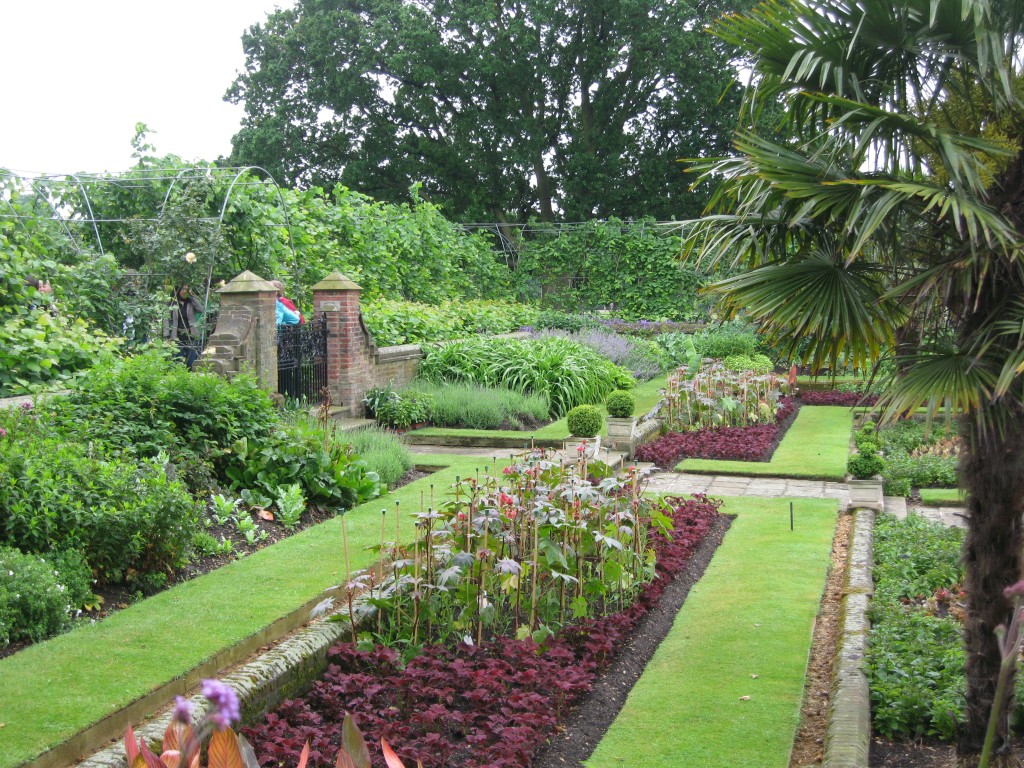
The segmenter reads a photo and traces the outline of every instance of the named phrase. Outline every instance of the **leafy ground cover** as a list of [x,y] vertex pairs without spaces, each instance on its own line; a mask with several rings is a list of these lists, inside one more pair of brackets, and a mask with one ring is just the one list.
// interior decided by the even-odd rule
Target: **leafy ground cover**
[[[341,517],[336,517],[252,555],[132,605],[99,623],[85,625],[0,660],[0,677],[4,682],[4,695],[0,701],[0,768],[14,768],[153,690],[177,681],[175,693],[183,691],[190,671],[301,606],[322,597],[325,590],[345,580]],[[352,568],[367,567],[376,556],[369,550],[379,539],[381,509],[419,510],[423,499],[452,483],[456,475],[467,476],[481,469],[481,461],[464,457],[419,455],[418,462],[444,467],[436,473],[345,513]],[[412,537],[412,521],[401,528],[402,541]]]
[[380,647],[362,652],[350,643],[332,648],[328,673],[303,699],[286,702],[261,725],[244,730],[262,760],[292,762],[307,739],[311,740],[311,758],[327,760],[338,750],[342,713],[351,712],[371,743],[385,736],[404,758],[423,760],[425,766],[525,766],[563,718],[662,594],[674,575],[683,569],[717,516],[717,503],[702,497],[674,502],[672,538],[652,532],[659,578],[645,585],[631,608],[602,618],[581,620],[538,645],[531,639],[497,638],[478,645],[429,646],[407,664],[401,664],[399,653]]
[[871,692],[873,730],[886,737],[953,736],[964,705],[964,654],[961,637],[965,597],[961,591],[962,573],[960,562],[963,531],[928,522],[914,515],[902,520],[883,514],[876,521],[874,549],[875,592],[870,613],[872,628],[866,660]]
[[708,474],[728,474],[807,478],[842,481],[845,476],[849,445],[853,422],[853,413],[849,408],[836,406],[808,406],[800,408],[796,418],[768,462],[747,462],[700,459],[685,459],[675,466],[678,471]]
[[836,512],[834,500],[796,501],[795,527],[790,531],[788,500],[726,498],[723,511],[737,515],[702,580],[695,585],[669,633],[626,701],[625,707],[586,763],[589,768],[610,768],[624,764],[659,766],[713,765],[785,767],[798,723],[811,632],[828,568]]

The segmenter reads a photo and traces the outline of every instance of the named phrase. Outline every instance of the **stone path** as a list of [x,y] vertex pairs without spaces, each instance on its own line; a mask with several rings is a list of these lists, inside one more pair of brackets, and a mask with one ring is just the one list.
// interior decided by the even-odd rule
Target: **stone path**
[[[754,496],[772,498],[824,498],[835,499],[840,507],[845,509],[849,501],[849,492],[845,483],[787,478],[697,474],[677,472],[655,471],[652,464],[638,462],[636,466],[650,473],[646,490],[652,494],[687,495],[702,493],[711,496]],[[902,519],[909,514],[916,514],[951,527],[965,527],[966,523],[962,509],[954,507],[932,507],[908,504],[904,497],[885,497],[885,511]],[[503,457],[505,452],[497,449],[424,445],[408,445],[409,450],[414,453],[453,454],[477,456],[484,458]],[[622,454],[601,452],[600,458],[614,465],[621,461]]]

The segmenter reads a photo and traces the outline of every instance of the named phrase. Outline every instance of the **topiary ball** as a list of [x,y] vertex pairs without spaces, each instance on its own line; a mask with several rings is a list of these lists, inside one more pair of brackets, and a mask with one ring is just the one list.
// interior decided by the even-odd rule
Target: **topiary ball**
[[622,390],[616,390],[608,395],[606,402],[606,407],[608,412],[611,417],[620,418],[628,418],[633,415],[635,407],[635,398],[629,392]]
[[878,454],[869,452],[863,453],[859,452],[853,455],[849,458],[847,468],[849,472],[854,478],[861,479],[867,479],[882,473],[885,467],[884,460]]
[[603,422],[602,414],[593,405],[580,405],[570,410],[567,415],[567,425],[571,434],[577,437],[588,438],[596,436],[600,430]]

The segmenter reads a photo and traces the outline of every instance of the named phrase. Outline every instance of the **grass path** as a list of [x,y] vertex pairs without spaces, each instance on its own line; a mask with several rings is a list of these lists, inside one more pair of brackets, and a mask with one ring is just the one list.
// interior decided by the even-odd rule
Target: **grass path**
[[685,459],[676,465],[676,471],[703,473],[806,478],[842,481],[845,476],[854,413],[851,408],[836,406],[803,406],[769,462],[722,461],[703,459]]
[[[135,604],[98,623],[86,625],[0,660],[0,768],[14,768],[157,688],[185,675],[223,650],[257,633],[345,579],[341,518],[334,518],[224,567]],[[388,541],[394,540],[393,512],[397,498],[404,513],[418,512],[421,492],[428,498],[431,483],[439,499],[458,475],[466,476],[482,468],[479,458],[419,455],[417,462],[447,468],[350,511],[346,516],[351,568],[364,568],[377,558],[365,549],[380,541],[381,508],[389,509]],[[413,533],[410,515],[403,515],[403,541]]]
[[795,530],[790,532],[788,499],[727,498],[723,511],[738,515],[702,579],[692,590],[669,633],[630,694],[622,711],[585,765],[589,768],[681,768],[685,766],[743,766],[747,768],[786,768],[799,717],[813,624],[825,583],[836,516],[834,500],[800,500],[795,502]]

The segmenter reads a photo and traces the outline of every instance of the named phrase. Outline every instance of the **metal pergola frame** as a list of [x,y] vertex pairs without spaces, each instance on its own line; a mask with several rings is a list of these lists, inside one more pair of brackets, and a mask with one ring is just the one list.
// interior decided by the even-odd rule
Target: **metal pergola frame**
[[[298,265],[292,235],[289,212],[279,185],[270,172],[259,166],[243,166],[221,167],[210,165],[193,165],[176,168],[143,168],[114,173],[82,173],[23,176],[0,168],[0,181],[8,179],[32,194],[35,201],[44,201],[49,210],[47,215],[62,227],[71,246],[77,254],[83,253],[80,240],[71,225],[91,227],[101,256],[105,251],[99,225],[106,223],[122,223],[130,220],[125,218],[97,218],[89,195],[89,186],[109,184],[125,189],[151,187],[154,182],[168,184],[156,216],[148,218],[131,218],[132,221],[160,222],[176,186],[190,179],[201,178],[230,177],[218,215],[196,218],[196,222],[216,222],[216,234],[220,234],[232,194],[236,189],[253,186],[272,186],[288,232],[288,244],[292,257],[292,267],[299,285]],[[20,213],[7,197],[0,193],[0,200],[7,209],[0,208],[0,219],[13,219],[24,228],[26,221],[39,216]],[[213,270],[217,254],[210,259],[204,294],[204,306],[209,306]],[[78,202],[62,199],[53,190],[58,185],[76,190],[80,198]]]

